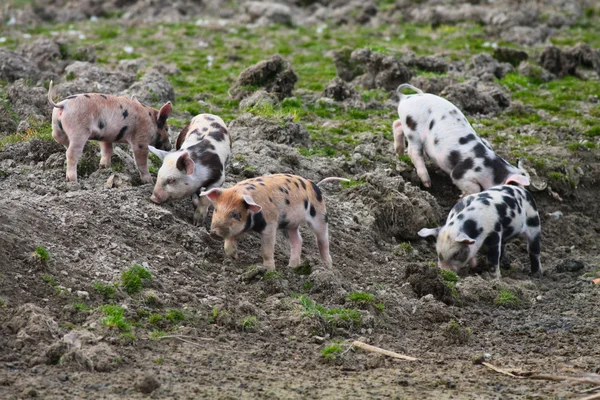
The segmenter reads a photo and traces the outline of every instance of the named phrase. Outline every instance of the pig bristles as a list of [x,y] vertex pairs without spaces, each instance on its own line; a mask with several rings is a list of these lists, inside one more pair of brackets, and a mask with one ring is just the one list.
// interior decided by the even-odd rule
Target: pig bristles
[[379,348],[380,347],[373,346],[360,341],[353,341],[352,346],[360,348],[367,351],[392,357],[409,361],[417,361],[418,359],[413,357],[407,356],[391,351]]
[[419,89],[407,83],[406,83],[404,84],[399,85],[396,91],[400,98],[401,97],[404,95],[401,92],[403,89],[408,88],[420,94],[424,93]]
[[350,182],[350,180],[348,179],[336,177],[330,177],[326,178],[317,183],[317,186],[319,186],[324,183],[332,181],[337,181]]
[[58,105],[52,101],[52,95],[53,81],[51,80],[49,85],[48,96],[48,100],[51,105],[56,108],[64,108],[64,105]]

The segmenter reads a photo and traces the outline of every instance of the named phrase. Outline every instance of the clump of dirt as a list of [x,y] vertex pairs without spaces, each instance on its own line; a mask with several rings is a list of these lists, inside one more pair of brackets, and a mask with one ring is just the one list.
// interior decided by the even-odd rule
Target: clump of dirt
[[60,43],[52,38],[40,38],[32,43],[24,45],[20,50],[21,54],[32,61],[42,71],[49,71],[58,74],[62,73],[68,62],[64,60],[66,54],[61,53],[61,47],[66,50],[66,43],[62,42]]
[[[454,104],[463,112],[475,114],[490,114],[497,113],[501,107],[495,99],[488,93],[478,90],[476,86],[470,82],[463,83],[460,83],[446,87],[439,96],[443,97]],[[505,108],[509,106],[505,101],[501,101]]]
[[546,47],[540,55],[540,65],[550,72],[560,77],[563,77],[569,75],[578,76],[577,69],[577,64],[575,60],[564,53],[556,46],[551,45]]
[[5,107],[0,106],[0,135],[9,135],[14,133],[17,128],[17,124],[14,120],[10,112],[4,108]]
[[260,25],[280,24],[283,25],[292,25],[292,10],[286,5],[273,2],[269,2],[249,1],[244,4],[244,9],[248,22]]
[[248,113],[244,113],[235,120],[230,123],[230,129],[235,133],[231,134],[246,140],[255,141],[266,141],[275,143],[291,145],[308,146],[310,143],[310,135],[304,126],[289,119],[282,125],[267,119]]
[[12,318],[8,322],[7,326],[14,335],[12,338],[12,344],[15,348],[20,349],[20,353],[28,357],[27,364],[34,365],[47,362],[45,358],[39,355],[43,348],[58,337],[60,331],[57,322],[50,316],[48,316],[48,312],[33,304],[29,303],[19,306]]
[[458,83],[457,79],[449,76],[435,77],[418,76],[410,80],[411,84],[416,87],[422,90],[423,92],[432,94],[439,95],[448,87],[454,85]]
[[0,48],[0,59],[2,59],[2,64],[0,64],[0,80],[4,80],[9,82],[13,82],[19,79],[30,79],[35,82],[40,76],[40,71],[34,63],[28,59],[11,50]]
[[121,94],[128,95],[135,95],[140,102],[157,107],[159,107],[166,102],[175,100],[175,94],[172,86],[163,74],[153,68],[149,68],[145,73],[143,77],[138,81],[134,83],[124,92]]
[[495,79],[502,79],[507,74],[514,71],[513,66],[507,62],[500,62],[487,53],[481,53],[472,57],[468,65],[469,74],[485,81],[492,81]]
[[[347,51],[338,52],[334,57],[336,64],[336,69],[343,71],[341,78],[347,81],[351,75],[362,70],[364,74],[353,77],[352,82],[356,83],[369,89],[382,89],[388,91],[394,91],[401,84],[410,81],[412,73],[404,63],[398,58],[391,55],[387,55],[376,52],[368,48],[353,50],[348,59],[345,58]],[[357,65],[361,65],[361,68],[351,68]]]
[[7,99],[10,101],[12,110],[18,115],[21,120],[34,119],[40,121],[50,119],[53,110],[48,106],[47,91],[42,87],[31,87],[25,84],[24,79],[18,80],[8,87],[7,94]]
[[409,60],[407,63],[408,66],[413,67],[419,68],[421,70],[430,72],[441,73],[439,74],[448,72],[451,66],[450,63],[441,57],[437,56],[432,56],[428,55],[426,56],[420,56]]
[[263,88],[268,92],[274,94],[280,101],[287,97],[291,97],[294,86],[298,79],[298,77],[292,68],[291,64],[279,55],[274,55],[271,59],[262,61],[244,70],[240,75],[230,90],[230,94],[235,100],[240,100],[248,96],[258,88]]
[[518,67],[520,63],[529,59],[528,53],[522,50],[505,47],[498,47],[494,49],[493,57],[502,63],[510,63],[514,67]]
[[455,303],[456,299],[453,295],[451,290],[448,285],[445,284],[436,266],[432,266],[422,263],[411,263],[406,266],[405,273],[405,280],[410,284],[417,296],[422,297],[429,295],[431,295],[436,299],[446,304],[451,305]]
[[323,95],[325,97],[331,98],[337,101],[343,101],[350,98],[357,96],[357,93],[353,86],[340,78],[335,78],[327,84],[324,90]]
[[65,78],[55,86],[55,95],[61,99],[76,94],[93,92],[98,93],[117,94],[123,91],[132,85],[136,80],[135,74],[118,71],[108,71],[97,65],[86,62],[76,61],[65,68]]

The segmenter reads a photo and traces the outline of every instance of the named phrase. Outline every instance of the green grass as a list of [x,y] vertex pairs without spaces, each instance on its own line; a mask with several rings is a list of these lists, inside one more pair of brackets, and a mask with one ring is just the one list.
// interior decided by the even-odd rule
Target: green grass
[[42,278],[45,282],[54,287],[58,286],[59,284],[59,282],[52,276],[48,274],[46,274],[42,276]]
[[101,307],[101,311],[106,315],[101,321],[102,324],[110,328],[118,329],[123,332],[130,332],[132,329],[131,324],[125,320],[124,315],[124,309],[117,305],[105,305]]
[[155,313],[149,316],[148,321],[151,324],[156,325],[162,322],[163,321],[163,317],[161,314]]
[[82,302],[73,303],[73,305],[72,306],[74,310],[79,311],[89,311],[90,309],[90,307],[84,303]]
[[156,330],[155,328],[149,335],[149,339],[152,340],[158,340],[163,337],[167,335],[167,332],[160,330]]
[[49,252],[45,247],[41,246],[37,246],[34,252],[34,253],[38,258],[41,262],[45,263],[50,260],[51,256]]
[[350,293],[347,297],[348,300],[353,301],[352,302],[365,304],[366,303],[373,303],[375,299],[374,295],[371,294],[366,292],[359,291],[355,291],[355,292]]
[[114,284],[106,284],[99,282],[94,282],[93,284],[93,288],[98,292],[108,299],[115,299],[117,294],[116,288]]
[[252,315],[247,315],[249,316],[244,317],[241,323],[242,330],[248,332],[253,331],[257,328],[258,324],[258,319],[257,317]]
[[500,306],[515,307],[520,307],[521,301],[513,292],[508,289],[501,289],[498,294],[495,300],[495,304]]
[[176,309],[169,309],[167,313],[165,314],[164,318],[174,324],[180,322],[185,321],[185,317],[184,313],[180,310]]
[[284,277],[284,275],[280,272],[275,270],[273,271],[267,271],[264,275],[264,279],[267,280],[283,279]]
[[325,360],[332,361],[338,358],[343,352],[343,350],[341,346],[337,344],[333,344],[328,346],[321,350],[321,355]]
[[440,276],[441,274],[443,280],[447,282],[458,282],[459,280],[459,276],[454,272],[450,270],[444,269],[440,269]]
[[126,292],[131,295],[138,293],[143,289],[145,282],[152,279],[152,274],[145,268],[139,264],[135,264],[125,271],[122,272],[121,277],[123,287]]
[[328,308],[315,302],[306,295],[302,295],[298,297],[298,301],[301,306],[302,310],[304,316],[315,318],[319,318],[334,325],[341,321],[352,323],[354,325],[360,325],[361,317],[360,311],[342,308]]
[[303,290],[306,292],[310,292],[310,291],[314,285],[312,282],[304,282],[303,285]]

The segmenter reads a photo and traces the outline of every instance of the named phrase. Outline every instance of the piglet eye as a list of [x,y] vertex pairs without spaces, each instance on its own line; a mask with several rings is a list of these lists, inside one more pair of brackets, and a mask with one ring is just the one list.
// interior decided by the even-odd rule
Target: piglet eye
[[237,219],[235,220],[241,221],[241,213],[238,211],[232,211],[230,214],[230,218]]
[[167,184],[173,184],[175,182],[175,178],[172,177],[167,179]]

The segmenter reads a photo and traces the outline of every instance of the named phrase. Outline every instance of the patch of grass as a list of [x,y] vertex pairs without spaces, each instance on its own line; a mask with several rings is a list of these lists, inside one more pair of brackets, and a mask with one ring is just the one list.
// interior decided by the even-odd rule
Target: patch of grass
[[135,294],[141,291],[146,281],[151,280],[153,275],[145,268],[139,264],[135,264],[121,274],[121,278],[124,290],[131,295]]
[[340,185],[345,189],[358,186],[366,185],[367,183],[365,179],[353,179],[351,178],[349,182],[343,181],[340,182]]
[[347,296],[348,300],[352,301],[356,303],[373,303],[375,299],[374,295],[373,295],[369,293],[360,291],[356,291],[351,293]]
[[160,323],[163,321],[163,317],[161,314],[155,313],[151,315],[150,316],[148,319],[149,323],[155,325]]
[[516,307],[521,306],[521,301],[513,292],[508,289],[501,289],[498,294],[495,300],[495,304],[499,306]]
[[385,305],[382,303],[377,303],[375,306],[378,311],[382,313],[386,312],[385,311]]
[[130,323],[125,320],[124,315],[124,310],[121,306],[115,305],[105,305],[101,307],[101,311],[105,314],[106,317],[102,319],[101,323],[106,326],[112,328],[116,328],[124,332],[130,332],[132,329]]
[[312,272],[312,267],[308,261],[305,261],[304,263],[296,267],[292,270],[295,274],[300,275],[310,275]]
[[566,178],[564,174],[563,174],[559,172],[553,171],[549,173],[548,176],[552,181],[558,182],[563,180]]
[[48,274],[46,274],[42,276],[42,279],[47,283],[54,287],[58,286],[59,284],[59,282],[52,276]]
[[468,342],[472,334],[472,331],[470,327],[465,328],[461,327],[455,320],[450,320],[444,331],[444,335],[450,340],[448,341],[459,344],[464,344]]
[[74,310],[79,311],[89,311],[90,309],[90,307],[84,303],[83,302],[79,302],[77,303],[73,303],[72,306]]
[[185,316],[183,312],[181,310],[175,309],[169,309],[165,315],[165,319],[166,319],[172,323],[175,323],[180,322],[185,320]]
[[93,287],[97,292],[101,293],[104,297],[108,299],[112,299],[116,298],[117,292],[114,284],[106,284],[99,282],[93,282]]
[[441,274],[443,280],[447,282],[458,282],[460,278],[459,277],[456,273],[450,270],[444,269],[440,269],[440,276]]
[[414,250],[410,242],[403,242],[398,245],[398,246],[394,248],[393,253],[395,256],[412,254]]
[[164,331],[160,330],[153,330],[149,335],[149,339],[152,340],[157,340],[167,335],[168,334]]
[[596,125],[587,130],[586,135],[592,137],[596,137],[600,136],[600,125]]
[[124,332],[126,333],[122,333],[121,336],[120,336],[123,341],[127,343],[131,343],[137,340],[136,336],[133,333],[129,332]]
[[152,360],[152,362],[158,365],[163,365],[164,363],[164,359],[160,358],[159,358]]
[[310,292],[310,291],[314,285],[312,282],[304,282],[303,285],[303,290],[306,292]]
[[337,357],[343,353],[343,350],[341,346],[337,344],[333,344],[326,347],[321,351],[321,356],[326,360],[330,361],[334,361]]
[[49,260],[51,256],[49,252],[45,247],[41,246],[37,246],[34,252],[34,253],[38,258],[41,262],[45,263]]
[[284,277],[284,276],[281,272],[274,270],[272,271],[267,271],[264,275],[264,279],[266,280],[283,279]]
[[398,159],[408,165],[410,166],[414,165],[412,163],[412,161],[408,155],[400,155],[402,156],[398,156]]
[[319,318],[334,325],[341,321],[351,323],[354,325],[359,325],[361,321],[361,315],[359,311],[342,308],[328,308],[315,302],[306,295],[301,295],[298,299],[298,301],[302,307],[303,315],[315,318]]
[[589,272],[584,274],[583,277],[586,278],[591,278],[595,277],[600,276],[600,268],[599,268],[594,271]]
[[258,325],[258,319],[257,317],[252,315],[247,315],[241,322],[241,324],[242,330],[247,332],[254,331]]

